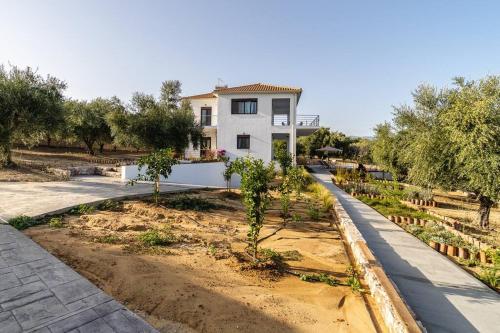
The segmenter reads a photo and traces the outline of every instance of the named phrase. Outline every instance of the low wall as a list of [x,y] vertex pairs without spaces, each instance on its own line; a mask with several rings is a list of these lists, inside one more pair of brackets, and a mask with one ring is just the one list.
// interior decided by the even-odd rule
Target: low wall
[[359,231],[352,220],[338,200],[336,200],[334,208],[344,234],[346,240],[349,244],[357,264],[363,272],[365,280],[369,287],[371,293],[378,305],[385,323],[390,332],[399,333],[409,333],[426,332],[422,325],[415,320],[414,315],[401,297],[396,287],[387,276],[381,265],[374,256],[368,247],[364,238]]
[[[166,181],[162,176],[162,182],[182,184],[196,185],[214,187],[226,187],[226,183],[223,177],[225,167],[222,162],[214,162],[212,163],[183,163],[173,166],[171,174]],[[139,171],[137,165],[121,166],[121,176],[122,180],[129,180],[134,179],[139,175]],[[240,186],[241,177],[237,174],[233,174],[231,182],[231,187],[235,188]],[[146,167],[143,167],[142,172],[145,172]]]

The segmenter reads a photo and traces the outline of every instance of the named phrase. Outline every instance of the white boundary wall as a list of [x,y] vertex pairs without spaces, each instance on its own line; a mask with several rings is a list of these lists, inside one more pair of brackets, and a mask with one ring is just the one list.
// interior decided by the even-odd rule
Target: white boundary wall
[[[225,169],[223,162],[204,163],[183,163],[172,166],[172,172],[166,181],[169,183],[186,184],[213,187],[226,187],[226,183],[223,177],[223,173]],[[134,179],[139,175],[139,171],[137,165],[121,166],[121,180],[129,180]],[[240,186],[241,177],[236,174],[232,174],[231,187],[235,188]],[[142,172],[144,173],[147,167],[143,167]],[[162,176],[162,182],[166,182]]]

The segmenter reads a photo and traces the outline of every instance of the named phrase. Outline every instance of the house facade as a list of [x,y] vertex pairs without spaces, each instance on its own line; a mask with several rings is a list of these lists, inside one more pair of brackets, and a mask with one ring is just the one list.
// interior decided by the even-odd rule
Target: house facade
[[217,149],[224,149],[231,159],[250,155],[268,162],[273,159],[273,141],[278,140],[285,141],[291,154],[296,156],[296,140],[298,136],[310,134],[319,128],[319,115],[297,115],[297,107],[302,93],[302,89],[258,83],[256,84],[233,87],[217,87],[210,93],[185,97],[190,101],[197,120],[203,127],[204,136],[201,147],[195,149],[191,146],[186,152],[186,158],[197,158],[214,155]]

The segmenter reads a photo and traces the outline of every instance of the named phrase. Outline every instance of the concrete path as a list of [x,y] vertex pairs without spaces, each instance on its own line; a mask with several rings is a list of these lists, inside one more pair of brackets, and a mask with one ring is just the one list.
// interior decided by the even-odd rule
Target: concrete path
[[[73,177],[71,181],[53,182],[0,182],[0,218],[7,219],[24,214],[28,216],[36,216],[66,208],[70,206],[102,200],[114,198],[134,196],[152,193],[152,187],[150,184],[140,183],[133,186],[125,185],[127,183],[115,178],[96,176]],[[161,185],[161,191],[165,192],[174,191],[179,191],[195,187],[191,186],[172,185]]]
[[[154,328],[60,261],[23,234],[10,226],[0,222],[0,333],[35,332],[51,333],[62,332],[80,333],[87,332],[157,332]],[[150,193],[152,187],[146,183],[130,187],[119,181],[103,177],[83,177],[74,181],[66,182],[26,183],[0,183],[0,212],[4,220],[22,214],[30,216],[38,215],[72,206],[116,197],[133,196]],[[164,185],[161,191],[177,191],[188,188],[185,186],[176,186]]]
[[323,169],[318,169],[313,176],[323,183],[337,198],[362,234],[371,250],[382,265],[387,274],[396,284],[406,301],[429,332],[500,332],[500,295],[483,284],[451,261],[396,225],[374,210],[360,201],[352,197],[331,183],[331,174]]

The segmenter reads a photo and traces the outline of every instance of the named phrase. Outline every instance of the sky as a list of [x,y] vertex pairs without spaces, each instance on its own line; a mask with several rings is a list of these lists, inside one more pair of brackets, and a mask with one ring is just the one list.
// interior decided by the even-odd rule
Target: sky
[[303,88],[303,93],[298,108],[300,114],[320,114],[320,124],[350,135],[371,136],[374,125],[392,119],[392,106],[411,102],[411,92],[420,84],[429,84],[440,87],[450,86],[452,77],[461,76],[471,79],[500,74],[500,1],[421,0],[417,1],[362,1],[194,0],[175,1],[135,0],[71,0],[0,0],[0,64],[35,67],[41,75],[50,74],[68,82],[67,97],[82,99],[117,96],[127,102],[135,91],[158,95],[162,80],[177,79],[182,82],[184,95],[210,92],[220,79],[230,86],[261,82]]

